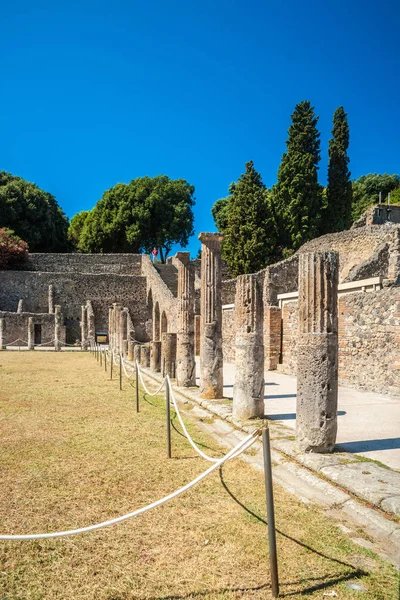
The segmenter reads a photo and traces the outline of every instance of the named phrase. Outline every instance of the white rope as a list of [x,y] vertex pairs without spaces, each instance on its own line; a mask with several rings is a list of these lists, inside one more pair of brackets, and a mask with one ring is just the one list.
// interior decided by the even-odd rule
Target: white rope
[[173,390],[169,376],[167,374],[167,383],[169,387],[170,391],[170,396],[172,400],[173,405],[183,431],[189,442],[195,451],[201,456],[205,459],[211,462],[218,462],[219,459],[210,457],[206,454],[198,447],[189,434],[180,413],[177,402],[175,398]]
[[128,375],[126,368],[125,361],[121,358],[123,370],[127,378],[130,379],[132,378],[135,372],[135,369],[129,365],[127,365],[128,367],[132,369],[132,371],[130,375]]
[[18,342],[22,342],[26,344],[28,344],[28,341],[26,341],[20,338],[17,339],[12,342],[9,342],[4,345],[9,346],[10,346]]
[[139,378],[146,394],[150,396],[155,396],[160,392],[164,385],[166,381],[166,378],[164,378],[159,387],[156,391],[152,392],[149,391],[146,386],[144,382],[140,367],[138,362],[136,360],[136,364],[138,369]]
[[40,344],[35,344],[35,347],[40,347],[45,346],[49,344],[51,344],[57,340],[54,339],[52,340],[51,340],[47,342]]
[[250,447],[257,439],[259,430],[256,430],[242,441],[223,457],[201,474],[189,483],[170,494],[146,506],[116,518],[86,527],[58,532],[35,534],[13,535],[0,535],[0,540],[8,541],[25,540],[43,539],[63,537],[84,533],[113,525],[144,513],[163,504],[185,492],[204,479],[228,460],[239,455]]

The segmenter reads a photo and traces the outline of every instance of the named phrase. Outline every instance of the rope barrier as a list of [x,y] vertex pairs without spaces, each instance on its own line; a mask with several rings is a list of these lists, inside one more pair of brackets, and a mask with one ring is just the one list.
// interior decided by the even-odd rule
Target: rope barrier
[[10,346],[18,342],[22,342],[26,344],[28,344],[28,341],[26,341],[20,338],[17,339],[12,342],[10,342],[5,344],[6,346]]
[[52,340],[51,340],[47,342],[40,344],[36,344],[33,346],[37,347],[40,347],[45,346],[49,344],[51,344],[57,340],[54,339]]
[[165,503],[180,495],[196,485],[204,479],[228,460],[241,454],[251,446],[256,440],[261,432],[261,427],[253,432],[238,444],[229,452],[206,470],[190,482],[168,495],[148,505],[119,517],[93,525],[76,529],[57,532],[35,534],[11,535],[0,535],[0,540],[6,541],[45,539],[71,536],[92,531],[110,526],[129,519],[144,513]]
[[151,393],[147,388],[144,382],[140,366],[138,362],[136,360],[136,366],[137,364],[139,378],[146,394],[152,397],[157,395],[161,390],[165,384],[167,378],[165,377],[159,387],[156,391]]

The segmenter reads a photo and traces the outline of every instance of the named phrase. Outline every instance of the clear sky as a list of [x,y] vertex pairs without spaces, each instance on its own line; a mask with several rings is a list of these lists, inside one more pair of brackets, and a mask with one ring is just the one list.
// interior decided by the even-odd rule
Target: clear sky
[[327,149],[333,111],[342,104],[349,115],[351,136],[350,159],[353,178],[371,172],[400,173],[400,78],[399,33],[400,3],[396,0],[304,0],[249,0],[79,1],[2,0],[0,46],[1,68],[0,108],[2,119],[0,151],[0,168],[33,181],[55,196],[69,218],[82,209],[91,209],[106,189],[139,176],[165,174],[172,178],[184,178],[196,186],[195,235],[188,248],[196,255],[199,231],[216,230],[210,211],[215,200],[226,195],[229,184],[243,172],[245,162],[253,159],[267,186],[274,184],[295,103],[309,98],[320,118],[322,160],[319,181],[326,182]]

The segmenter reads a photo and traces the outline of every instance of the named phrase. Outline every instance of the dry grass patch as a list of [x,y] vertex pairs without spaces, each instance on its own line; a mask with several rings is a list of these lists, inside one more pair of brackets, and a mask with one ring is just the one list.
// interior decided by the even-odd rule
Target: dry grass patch
[[[0,506],[1,533],[28,533],[75,528],[115,517],[153,501],[183,485],[207,468],[210,464],[195,455],[185,439],[173,431],[173,460],[166,459],[165,423],[162,398],[141,399],[141,413],[135,413],[134,390],[124,379],[124,390],[120,393],[117,380],[111,381],[90,354],[25,352],[19,353],[0,353],[0,459],[1,479]],[[158,509],[119,525],[96,532],[58,540],[0,543],[0,600],[169,600],[198,599],[221,600],[270,598],[265,502],[262,475],[243,461],[235,460],[184,495]],[[368,551],[356,547],[316,508],[302,504],[277,486],[275,492],[281,590],[282,596],[324,598],[324,593],[335,590],[339,598],[398,599],[397,574],[389,565]],[[220,456],[225,453],[192,422],[187,422],[188,429],[207,452]],[[360,581],[367,591],[362,595],[345,587],[347,581]]]

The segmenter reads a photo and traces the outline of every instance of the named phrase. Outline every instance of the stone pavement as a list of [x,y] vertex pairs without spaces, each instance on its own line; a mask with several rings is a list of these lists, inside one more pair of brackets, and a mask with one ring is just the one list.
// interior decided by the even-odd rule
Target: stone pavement
[[[379,461],[392,469],[400,471],[400,397],[392,397],[385,395],[371,392],[361,391],[347,387],[339,386],[338,413],[338,430],[336,446],[338,450],[354,453],[366,458]],[[266,371],[265,376],[265,413],[268,417],[293,430],[295,429],[296,409],[296,378],[274,371]],[[224,364],[224,396],[232,399],[235,364]]]

